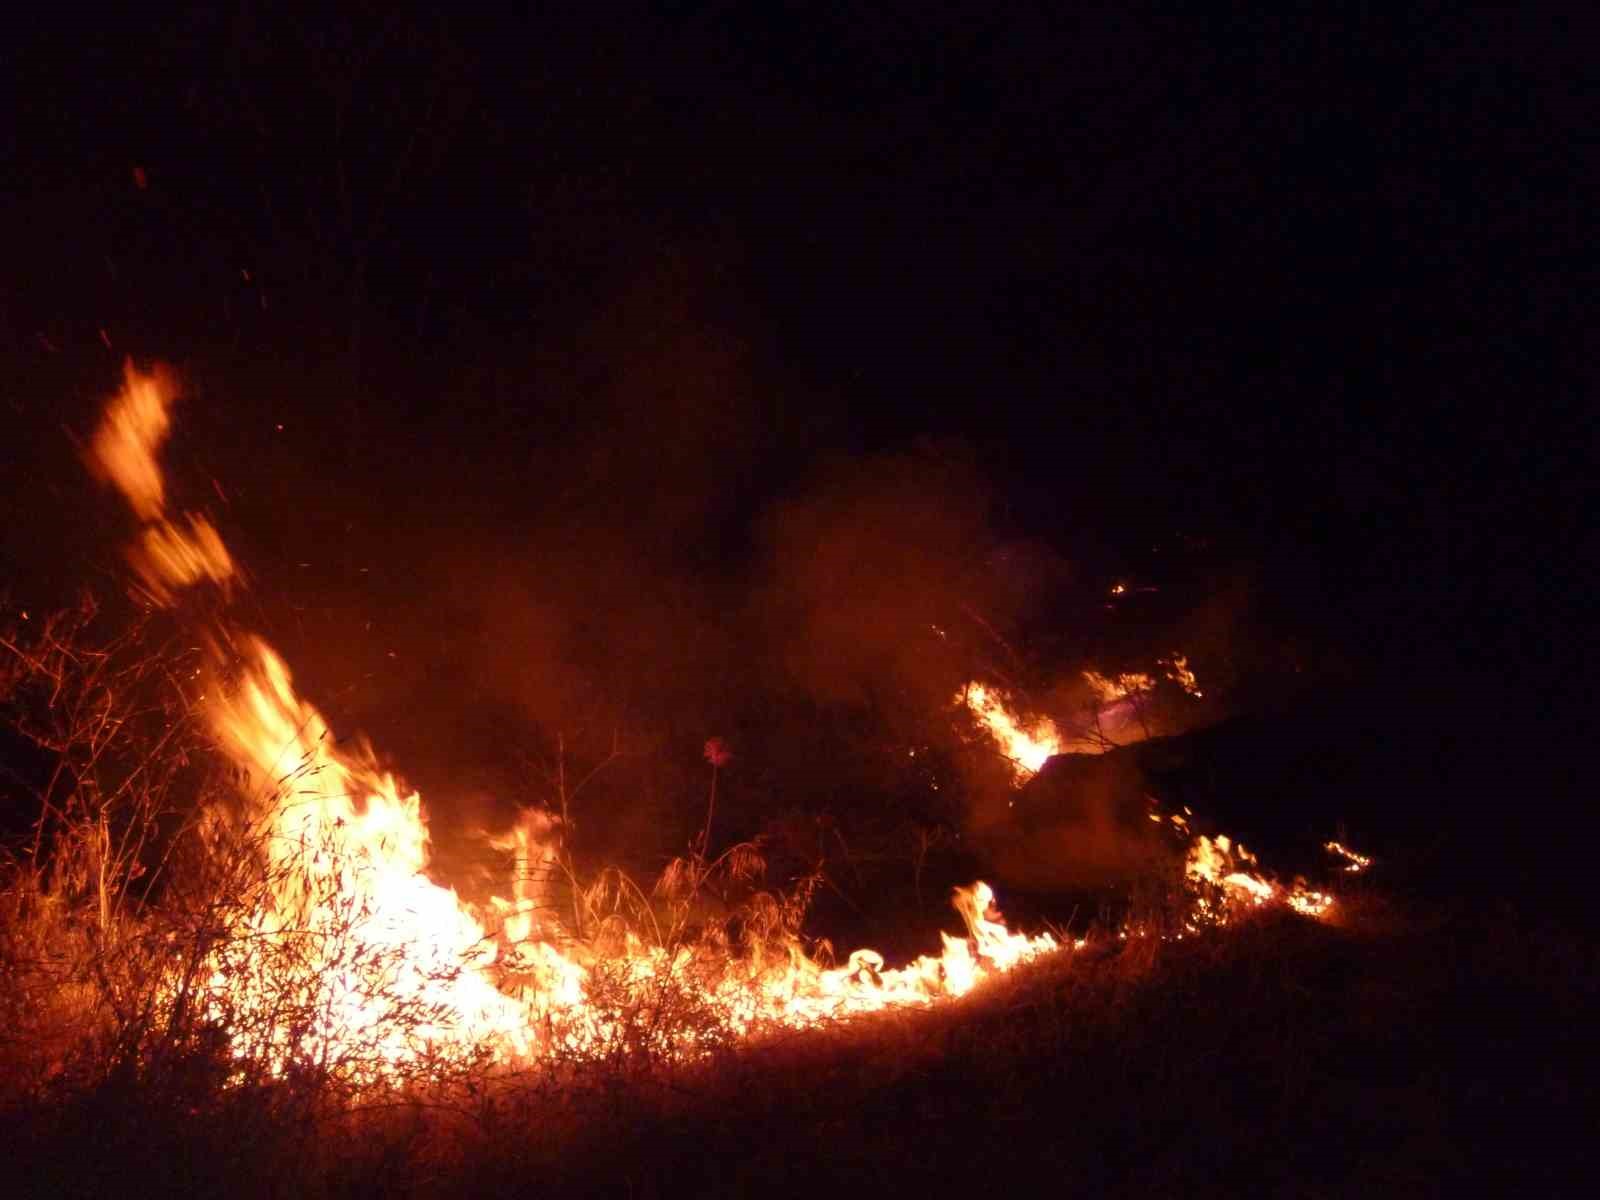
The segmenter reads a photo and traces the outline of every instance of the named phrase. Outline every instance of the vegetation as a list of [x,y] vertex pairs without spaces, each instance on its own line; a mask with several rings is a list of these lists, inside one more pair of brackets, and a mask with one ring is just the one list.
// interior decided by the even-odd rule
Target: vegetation
[[[380,1047],[314,1037],[327,995],[302,967],[370,952],[327,944],[353,922],[336,894],[312,898],[334,914],[313,935],[252,938],[246,917],[271,878],[257,828],[239,817],[231,779],[190,716],[181,647],[162,643],[148,627],[96,643],[92,605],[7,631],[1,693],[11,737],[8,788],[30,791],[39,819],[11,849],[0,890],[0,1138],[9,1148],[11,1194],[56,1196],[139,1190],[228,1196],[830,1194],[888,1190],[937,1194],[1038,1188],[1100,1194],[1443,1192],[1493,1179],[1550,1189],[1578,1165],[1594,1086],[1576,1053],[1597,986],[1591,955],[1568,913],[1512,904],[1434,903],[1353,877],[1332,925],[1277,910],[1174,941],[1088,929],[1086,946],[985,986],[961,1003],[743,1040],[680,974],[662,974],[644,989],[597,955],[589,997],[615,1017],[606,1039],[545,1054],[537,1066],[513,1071],[467,1053],[421,1058],[375,1082]],[[748,955],[797,936],[820,874],[781,894],[762,890],[759,849],[742,844],[711,860],[699,849],[675,861],[652,894],[616,871],[585,876],[569,856],[559,864],[591,945],[635,937],[666,948]],[[1173,928],[1172,898],[1155,887],[1141,894],[1140,928]],[[388,1023],[421,1030],[430,1014],[404,1002],[385,1012]],[[230,1005],[229,997],[277,981],[270,1005]],[[702,1052],[688,1061],[672,1051],[689,1034]]]

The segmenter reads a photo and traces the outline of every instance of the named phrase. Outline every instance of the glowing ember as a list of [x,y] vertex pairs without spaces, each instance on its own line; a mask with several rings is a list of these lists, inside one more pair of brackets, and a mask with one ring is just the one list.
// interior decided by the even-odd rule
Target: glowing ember
[[956,698],[958,702],[964,702],[973,715],[992,736],[1012,765],[1019,781],[1037,772],[1049,758],[1061,752],[1061,738],[1052,722],[1042,719],[1025,727],[999,695],[984,685],[974,682],[968,684]]
[[1309,917],[1319,918],[1323,916],[1333,907],[1334,901],[1332,896],[1325,892],[1309,890],[1302,885],[1298,885],[1286,895],[1285,901],[1293,910]]

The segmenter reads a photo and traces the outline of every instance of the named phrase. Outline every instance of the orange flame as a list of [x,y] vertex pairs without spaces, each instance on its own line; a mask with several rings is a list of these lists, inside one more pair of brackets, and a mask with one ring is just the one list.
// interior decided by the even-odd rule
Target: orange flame
[[115,484],[141,520],[154,521],[162,517],[164,506],[164,478],[155,457],[170,428],[169,408],[173,386],[166,372],[140,373],[130,359],[124,362],[124,388],[108,404],[98,431],[90,443],[86,456],[94,477]]
[[142,374],[129,359],[124,366],[124,388],[109,402],[101,424],[85,454],[92,475],[116,486],[144,525],[138,541],[127,554],[156,603],[170,605],[175,591],[206,579],[224,585],[234,576],[234,565],[219,534],[205,517],[191,513],[185,516],[186,529],[166,517],[164,479],[155,455],[169,432],[172,378],[163,371]]
[[[1186,866],[1186,873],[1190,880],[1220,888],[1228,900],[1254,907],[1281,902],[1303,915],[1318,917],[1325,915],[1333,905],[1333,898],[1326,893],[1309,890],[1298,881],[1288,890],[1256,873],[1257,859],[1241,844],[1233,842],[1226,834],[1212,838],[1202,835],[1192,843]],[[1226,913],[1217,910],[1204,895],[1197,900],[1196,917],[1222,924],[1226,919]]]
[[[581,1045],[606,1036],[609,1017],[589,1000],[590,967],[548,941],[533,914],[538,902],[518,873],[511,900],[496,897],[480,912],[428,878],[429,836],[420,797],[380,768],[367,748],[339,749],[321,713],[296,693],[289,668],[265,641],[222,625],[209,638],[212,672],[225,680],[203,709],[210,728],[245,776],[245,822],[264,833],[268,887],[235,932],[255,941],[296,939],[302,949],[289,984],[314,998],[315,1021],[290,1031],[272,1020],[285,985],[215,968],[214,1000],[271,1028],[276,1061],[289,1062],[308,1040],[318,1044],[322,1061],[340,1061],[347,1051],[394,1066],[441,1053],[484,1054],[505,1062],[527,1060],[552,1043]],[[813,1024],[823,1019],[963,995],[987,977],[1061,948],[1052,936],[1023,937],[989,916],[993,893],[981,882],[954,895],[969,936],[944,938],[943,952],[891,970],[875,950],[857,950],[842,968],[825,968],[791,943],[782,963],[726,961],[713,973],[687,974],[689,952],[629,945],[626,980],[638,987],[668,976],[699,991],[738,1030]],[[87,454],[94,474],[118,486],[143,524],[139,547],[130,556],[154,600],[170,605],[180,590],[206,580],[223,585],[234,577],[233,563],[216,529],[202,516],[169,517],[156,453],[170,426],[171,379],[163,373],[141,373],[130,364]],[[523,864],[546,853],[531,825],[523,825],[509,842]],[[1051,751],[1017,733],[1016,752],[1034,770]],[[499,983],[515,978],[516,995]],[[389,1019],[403,1008],[411,1020]]]
[[983,684],[974,682],[968,684],[957,697],[995,740],[1002,752],[1010,761],[1019,781],[1036,773],[1049,758],[1061,752],[1061,738],[1054,724],[1045,718],[1025,727],[1019,722],[1001,696]]

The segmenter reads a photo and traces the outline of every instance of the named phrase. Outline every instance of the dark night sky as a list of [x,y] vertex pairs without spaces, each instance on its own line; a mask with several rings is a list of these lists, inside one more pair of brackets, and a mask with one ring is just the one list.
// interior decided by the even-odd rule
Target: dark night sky
[[[1201,579],[1247,576],[1267,607],[1371,668],[1558,672],[1587,618],[1570,593],[1587,554],[1593,487],[1592,164],[1581,30],[1555,8],[1489,15],[1444,3],[1375,8],[1119,5],[698,6],[688,13],[582,7],[582,17],[437,15],[412,6],[222,5],[179,16],[45,22],[7,48],[1,333],[11,421],[1,562],[22,597],[108,570],[116,526],[82,483],[65,429],[83,432],[125,354],[178,363],[192,390],[169,462],[246,551],[266,621],[324,643],[362,613],[416,631],[463,609],[537,608],[551,594],[697,596],[699,619],[783,583],[773,524],[837,476],[910,454],[959,459],[983,485],[993,539],[1060,556],[1087,590],[1129,571],[1177,586],[1180,533],[1207,540]],[[599,582],[569,562],[598,556],[614,563]],[[595,618],[614,644],[627,615]],[[531,645],[543,624],[511,620]]]

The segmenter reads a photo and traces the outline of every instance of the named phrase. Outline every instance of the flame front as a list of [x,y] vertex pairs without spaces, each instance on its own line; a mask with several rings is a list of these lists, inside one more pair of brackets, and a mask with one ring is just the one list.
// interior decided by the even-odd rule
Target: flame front
[[[1280,902],[1304,915],[1321,918],[1332,908],[1333,898],[1326,893],[1309,889],[1299,880],[1288,889],[1259,875],[1256,856],[1224,834],[1213,838],[1201,835],[1192,842],[1186,865],[1186,873],[1191,881],[1220,889],[1226,900],[1257,906]],[[1220,923],[1227,920],[1227,912],[1203,894],[1198,897],[1190,928],[1194,928],[1196,920]]]
[[[358,1031],[365,1051],[395,1064],[423,1047],[464,1050],[490,1044],[498,1053],[525,1054],[531,1045],[523,1007],[496,989],[486,973],[496,957],[496,944],[454,893],[425,877],[430,842],[419,798],[377,767],[370,755],[339,752],[320,713],[296,696],[288,668],[265,641],[249,637],[242,645],[243,675],[233,690],[208,705],[207,720],[237,763],[247,767],[256,820],[264,821],[272,890],[249,919],[253,935],[312,934],[332,952],[313,962],[323,1001],[323,1024],[310,1033],[336,1045]],[[420,1016],[404,1023],[384,1019],[400,1009]]]
[[[219,959],[211,976],[211,1002],[257,1040],[239,1050],[260,1052],[264,1028],[269,1060],[284,1066],[309,1052],[321,1063],[358,1062],[396,1067],[443,1054],[525,1062],[553,1043],[581,1046],[607,1037],[612,1016],[588,997],[595,963],[544,939],[521,883],[479,911],[428,878],[429,836],[419,796],[380,768],[368,748],[340,749],[321,714],[296,693],[289,668],[267,642],[221,622],[206,634],[213,684],[203,712],[217,740],[242,771],[240,823],[263,849],[266,883],[232,929],[234,945],[294,945],[272,979]],[[837,969],[814,962],[792,938],[779,962],[733,957],[691,972],[691,952],[630,944],[621,962],[625,984],[640,990],[669,977],[715,1008],[736,1031],[812,1024],[825,1019],[964,995],[985,978],[1061,947],[1052,936],[1023,937],[990,917],[993,893],[981,882],[954,895],[969,936],[944,936],[943,952],[891,970],[875,950],[857,950]],[[227,586],[237,578],[233,562],[216,528],[200,514],[170,514],[156,454],[170,427],[171,380],[164,374],[139,372],[130,364],[86,455],[92,472],[120,489],[143,526],[130,557],[151,600],[169,606],[183,589],[204,582]],[[1035,770],[1053,750],[1017,729],[1010,743],[1018,761]],[[520,861],[541,853],[524,827],[516,849]],[[307,1017],[285,1023],[286,1003]]]

